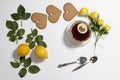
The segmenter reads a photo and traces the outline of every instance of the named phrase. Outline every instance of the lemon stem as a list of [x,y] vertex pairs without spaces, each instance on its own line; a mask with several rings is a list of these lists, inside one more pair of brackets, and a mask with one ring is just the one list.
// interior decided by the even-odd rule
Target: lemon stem
[[16,59],[15,62],[19,63]]
[[16,44],[18,44],[18,39],[16,39]]
[[20,21],[21,23],[21,28],[23,26],[22,22],[22,18]]

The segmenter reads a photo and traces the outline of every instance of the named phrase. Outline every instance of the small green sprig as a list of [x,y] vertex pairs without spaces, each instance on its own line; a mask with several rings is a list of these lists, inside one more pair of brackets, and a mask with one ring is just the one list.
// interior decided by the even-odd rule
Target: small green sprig
[[99,16],[95,19],[92,19],[92,18],[88,16],[88,17],[91,22],[91,28],[94,33],[95,37],[94,50],[95,53],[97,43],[102,36],[109,34],[110,26],[108,25],[104,25],[103,22],[104,22],[103,19],[100,19]]
[[18,29],[18,23],[16,21],[12,21],[8,20],[6,22],[6,26],[9,30],[8,34],[7,32],[7,37],[9,37],[9,39],[11,42],[15,42],[16,40],[16,44],[18,44],[18,40],[21,40],[22,39],[25,32],[25,30],[23,29]]
[[22,67],[19,72],[18,75],[19,73],[20,78],[26,77],[24,76],[28,73],[27,72],[34,74],[38,73],[40,70],[40,68],[39,67],[35,65],[31,65],[32,62],[30,61],[32,61],[30,57],[29,58],[21,57],[20,56],[19,60],[15,60],[14,62],[10,62],[11,66],[14,68],[19,68],[21,65]]
[[26,20],[30,18],[31,14],[32,13],[24,12],[26,11],[24,7],[21,5],[19,5],[17,9],[17,13],[15,13],[11,14],[12,19],[16,20],[20,20],[21,22],[21,27],[23,25],[22,22],[22,20]]
[[37,29],[33,29],[33,31],[31,28],[31,33],[27,35],[27,38],[25,42],[28,43],[30,48],[32,49],[37,45],[47,47],[46,43],[43,41],[43,36],[42,35],[38,35],[38,30]]

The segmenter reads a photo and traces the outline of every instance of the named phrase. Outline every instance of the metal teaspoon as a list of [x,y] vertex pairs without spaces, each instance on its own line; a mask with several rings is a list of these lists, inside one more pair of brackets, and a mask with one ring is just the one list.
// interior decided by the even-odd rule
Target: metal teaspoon
[[[94,63],[99,59],[95,56],[94,56],[90,58],[90,61],[92,63]],[[84,64],[83,64],[72,70],[73,72],[81,68],[87,64],[90,63],[88,62]]]
[[85,57],[79,57],[77,60],[77,61],[67,63],[61,64],[60,64],[56,67],[61,68],[68,65],[77,63],[82,64],[84,64],[87,60],[87,58]]

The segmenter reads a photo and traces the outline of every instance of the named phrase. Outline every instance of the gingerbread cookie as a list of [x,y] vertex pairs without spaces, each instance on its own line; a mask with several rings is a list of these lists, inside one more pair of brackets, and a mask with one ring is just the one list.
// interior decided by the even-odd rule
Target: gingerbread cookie
[[64,8],[64,12],[63,17],[66,21],[69,21],[73,19],[78,13],[78,12],[74,6],[70,3],[66,3],[64,6],[63,10]]
[[58,20],[62,12],[61,10],[60,10],[56,7],[52,5],[49,5],[46,9],[47,14],[48,12],[48,20],[52,23],[56,23]]
[[44,29],[46,27],[47,23],[47,15],[46,14],[38,13],[33,13],[31,17],[31,19],[36,25],[39,29]]

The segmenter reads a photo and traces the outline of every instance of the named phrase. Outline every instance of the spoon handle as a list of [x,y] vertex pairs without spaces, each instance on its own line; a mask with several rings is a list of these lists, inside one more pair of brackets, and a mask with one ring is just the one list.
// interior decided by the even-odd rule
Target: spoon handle
[[79,66],[72,70],[72,72],[73,72],[81,68],[87,64],[89,63],[90,62],[83,64]]
[[75,61],[73,62],[61,64],[58,65],[58,68],[61,68],[68,65],[77,63],[77,61]]

